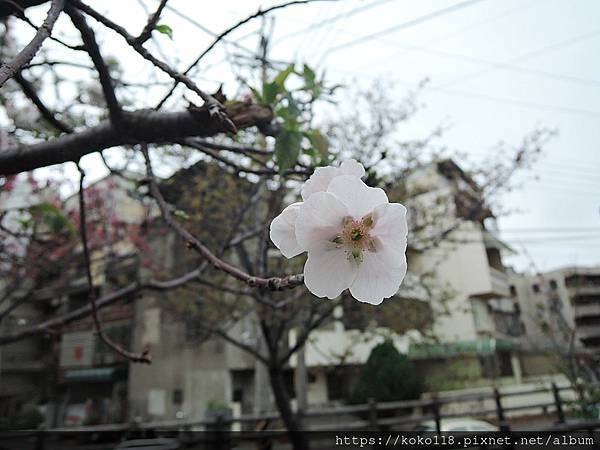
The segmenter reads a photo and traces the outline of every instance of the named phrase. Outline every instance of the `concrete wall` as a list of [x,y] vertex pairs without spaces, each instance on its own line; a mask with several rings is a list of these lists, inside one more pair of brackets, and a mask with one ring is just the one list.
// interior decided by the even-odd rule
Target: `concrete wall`
[[[169,420],[181,417],[189,419],[202,419],[211,404],[229,404],[232,399],[232,379],[230,370],[231,346],[220,339],[210,339],[201,343],[186,341],[184,323],[172,319],[161,304],[165,299],[155,295],[148,295],[136,301],[136,327],[134,335],[134,348],[142,348],[147,345],[151,348],[153,363],[149,365],[130,364],[129,383],[130,417],[138,416],[151,420]],[[174,401],[177,395],[181,395],[182,399],[181,405]]]

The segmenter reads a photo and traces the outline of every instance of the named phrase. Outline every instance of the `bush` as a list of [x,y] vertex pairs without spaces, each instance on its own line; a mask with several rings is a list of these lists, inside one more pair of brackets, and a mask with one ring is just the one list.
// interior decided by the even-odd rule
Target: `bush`
[[31,407],[24,410],[17,416],[12,424],[11,423],[11,428],[16,429],[37,429],[44,420],[43,416],[38,409]]
[[356,404],[367,403],[370,397],[379,402],[408,400],[419,398],[422,387],[414,363],[404,355],[400,354],[391,341],[387,341],[374,347],[352,391],[351,403]]

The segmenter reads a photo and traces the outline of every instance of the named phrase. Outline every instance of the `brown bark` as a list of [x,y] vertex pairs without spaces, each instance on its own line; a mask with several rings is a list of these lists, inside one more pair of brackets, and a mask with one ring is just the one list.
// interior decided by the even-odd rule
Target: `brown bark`
[[[222,122],[217,118],[211,116],[206,108],[193,107],[185,111],[170,113],[162,113],[149,110],[141,110],[133,112],[123,112],[121,126],[117,128],[109,121],[105,121],[94,127],[33,145],[13,147],[0,152],[0,175],[9,175],[71,161],[78,161],[82,156],[105,149],[121,145],[130,145],[142,143],[167,143],[187,137],[195,136],[206,137],[215,135],[226,131]],[[238,129],[269,124],[273,116],[270,107],[240,103],[231,103],[226,108],[226,112]]]
[[278,409],[287,431],[289,440],[294,450],[309,450],[309,441],[304,430],[302,430],[301,424],[299,418],[292,410],[290,404],[290,397],[285,384],[282,368],[278,364],[274,364],[269,369],[269,377],[272,390]]

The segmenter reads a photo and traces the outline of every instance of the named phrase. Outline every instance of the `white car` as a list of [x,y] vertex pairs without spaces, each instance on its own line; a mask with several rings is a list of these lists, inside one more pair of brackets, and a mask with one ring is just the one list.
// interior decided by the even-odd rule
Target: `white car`
[[[463,419],[442,419],[441,424],[441,432],[490,432],[499,431],[498,427],[485,421],[474,419],[467,418]],[[424,432],[436,432],[436,423],[432,420],[428,420],[420,423],[415,429],[415,431]]]

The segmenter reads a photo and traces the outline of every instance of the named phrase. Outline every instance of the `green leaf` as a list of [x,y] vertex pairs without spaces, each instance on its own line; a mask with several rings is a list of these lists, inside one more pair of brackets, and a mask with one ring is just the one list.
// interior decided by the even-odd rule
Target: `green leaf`
[[295,130],[283,129],[276,139],[275,146],[275,156],[279,169],[279,173],[281,174],[290,168],[294,166],[300,153],[301,147],[302,134]]
[[288,102],[288,108],[291,115],[295,118],[299,116],[301,111],[300,110],[298,106],[298,104],[290,92],[286,96],[286,98]]
[[283,70],[275,77],[274,82],[278,87],[279,92],[281,93],[285,92],[285,82],[288,77],[294,70],[294,65],[290,64],[287,68]]
[[263,85],[263,99],[264,103],[269,104],[269,105],[274,103],[276,99],[277,95],[279,91],[278,86],[275,82],[264,82]]
[[262,96],[258,90],[252,87],[250,87],[250,89],[253,94],[255,98],[259,103],[263,103],[264,101]]
[[316,74],[315,73],[308,65],[304,64],[303,69],[303,77],[307,86],[307,87],[311,88],[314,86],[316,78]]
[[185,211],[181,210],[177,209],[179,210],[175,210],[173,214],[177,217],[183,220],[187,220],[191,218],[190,217]]
[[42,222],[48,226],[51,232],[57,233],[63,231],[67,226],[72,233],[75,230],[73,225],[65,214],[58,208],[50,203],[44,202],[46,203],[41,203],[30,208],[30,212],[35,215],[39,215]]
[[165,24],[158,24],[155,28],[159,33],[167,35],[170,39],[173,39],[173,31],[171,27]]
[[316,129],[311,131],[308,135],[309,141],[310,139],[311,145],[323,156],[327,156],[329,148],[329,143],[327,138],[320,130]]

